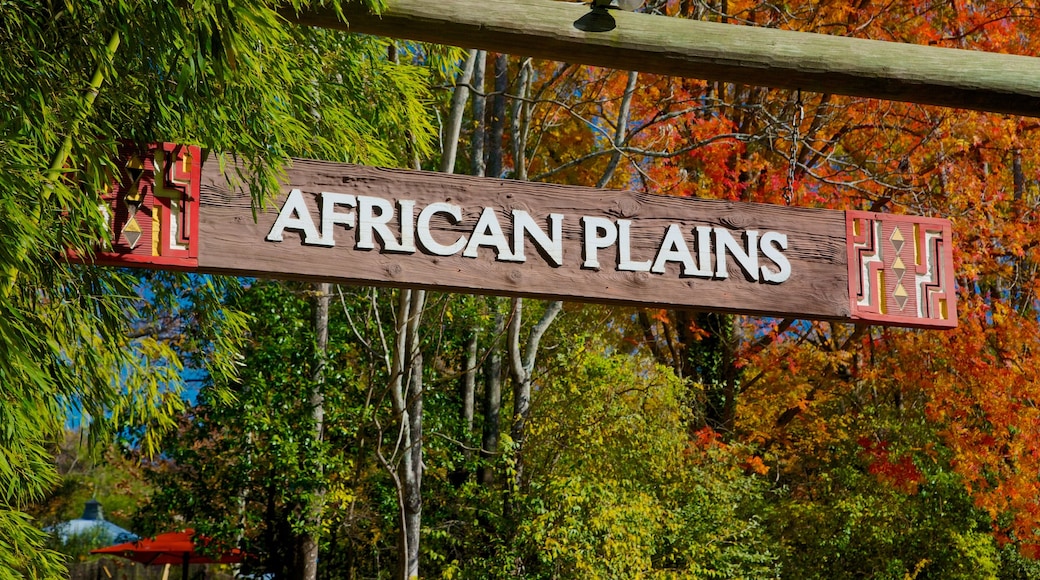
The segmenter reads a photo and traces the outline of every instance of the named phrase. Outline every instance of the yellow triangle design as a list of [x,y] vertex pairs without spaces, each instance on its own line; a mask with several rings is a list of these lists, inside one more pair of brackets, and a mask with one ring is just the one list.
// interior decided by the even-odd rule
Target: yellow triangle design
[[892,244],[898,254],[901,252],[904,244],[905,239],[898,228],[895,228],[891,237]]
[[131,250],[135,248],[142,235],[142,231],[139,223],[132,216],[125,225],[122,232],[128,243]]
[[899,306],[899,309],[902,310],[905,306],[908,300],[908,294],[904,287],[900,284],[894,288],[893,294]]
[[125,166],[130,176],[132,182],[136,183],[139,179],[144,169],[144,165],[141,159],[136,154],[126,162]]

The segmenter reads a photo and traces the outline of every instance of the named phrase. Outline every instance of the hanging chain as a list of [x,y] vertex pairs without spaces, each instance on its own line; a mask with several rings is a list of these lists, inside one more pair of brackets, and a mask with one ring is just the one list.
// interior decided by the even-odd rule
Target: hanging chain
[[786,185],[784,193],[784,200],[787,205],[791,205],[793,199],[795,175],[797,165],[800,146],[800,128],[804,118],[804,109],[801,91],[799,88],[796,92],[796,100],[791,132],[792,136],[792,143]]

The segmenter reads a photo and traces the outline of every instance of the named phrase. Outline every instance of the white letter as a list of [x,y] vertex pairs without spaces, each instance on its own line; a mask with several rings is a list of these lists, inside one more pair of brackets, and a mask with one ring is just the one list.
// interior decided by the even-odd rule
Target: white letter
[[697,247],[698,265],[697,270],[692,274],[695,276],[701,276],[710,278],[712,274],[711,257],[712,259],[711,246],[711,234],[712,228],[709,226],[699,226],[696,228],[697,234]]
[[651,267],[651,260],[636,262],[631,261],[630,238],[630,220],[618,220],[617,224],[618,230],[619,261],[617,269],[627,271],[649,271]]
[[286,229],[303,231],[303,244],[321,245],[321,238],[312,219],[300,189],[292,189],[285,201],[271,230],[265,239],[269,241],[279,242],[283,241],[283,233]]
[[455,205],[443,202],[439,202],[428,205],[420,212],[417,222],[417,228],[419,243],[430,253],[441,256],[450,256],[460,251],[465,246],[467,239],[461,235],[456,242],[449,246],[443,245],[434,240],[430,231],[430,221],[433,215],[439,213],[446,214],[452,218],[451,223],[456,225],[461,219],[461,208]]
[[650,271],[656,273],[665,273],[665,266],[666,262],[674,261],[682,264],[681,274],[688,276],[700,276],[711,277],[711,272],[697,269],[679,225],[673,224],[669,227]]
[[[618,233],[616,226],[612,221],[606,218],[584,216],[582,218],[584,237],[583,251],[585,259],[582,267],[598,269],[600,265],[597,256],[598,249],[606,248],[616,242]],[[599,235],[601,231],[603,235]]]
[[497,259],[501,261],[512,261],[513,257],[509,249],[508,244],[499,223],[494,209],[490,207],[485,207],[472,233],[468,244],[462,256],[476,258],[479,246],[485,246],[494,247],[497,252]]
[[[373,232],[380,237],[384,251],[408,251],[405,247],[398,243],[387,225],[393,217],[393,207],[389,201],[381,198],[366,196],[357,196],[358,206],[358,224],[357,228],[358,234],[357,249],[375,249]],[[378,213],[373,212],[377,209]]]
[[714,228],[716,239],[716,251],[717,257],[716,276],[720,278],[728,278],[726,252],[730,253],[749,277],[757,282],[759,271],[757,253],[757,231],[746,231],[747,251],[735,240],[728,230],[721,228]]
[[331,247],[335,245],[334,234],[334,224],[342,224],[347,228],[354,227],[355,212],[341,213],[335,213],[335,206],[340,205],[351,207],[356,207],[355,195],[329,192],[321,192],[321,237],[317,244]]
[[562,266],[563,260],[562,233],[562,214],[549,214],[549,225],[552,233],[551,237],[545,234],[527,212],[522,210],[513,210],[513,254],[516,261],[526,261],[524,249],[524,233],[530,234],[531,238],[547,255],[555,266]]
[[398,202],[401,238],[400,251],[411,253],[416,252],[415,241],[414,209],[416,202],[412,200],[399,200]]
[[774,271],[764,266],[761,267],[762,280],[766,282],[780,284],[788,280],[791,274],[791,266],[789,261],[781,251],[787,249],[787,235],[771,231],[763,234],[759,241],[762,252],[767,258],[771,260],[779,267],[779,271]]

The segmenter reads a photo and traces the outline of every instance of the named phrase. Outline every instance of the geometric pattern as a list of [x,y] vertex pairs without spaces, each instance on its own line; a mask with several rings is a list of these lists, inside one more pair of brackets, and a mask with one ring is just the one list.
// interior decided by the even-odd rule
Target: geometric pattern
[[930,328],[951,328],[956,326],[956,293],[954,284],[952,250],[952,232],[949,220],[848,210],[846,217],[850,302],[853,319],[881,324]]
[[126,143],[120,146],[120,157],[115,161],[109,185],[101,194],[105,212],[109,217],[110,246],[95,254],[94,263],[116,266],[125,265],[189,270],[197,267],[197,249],[201,160],[201,150],[197,147],[165,143],[142,146]]

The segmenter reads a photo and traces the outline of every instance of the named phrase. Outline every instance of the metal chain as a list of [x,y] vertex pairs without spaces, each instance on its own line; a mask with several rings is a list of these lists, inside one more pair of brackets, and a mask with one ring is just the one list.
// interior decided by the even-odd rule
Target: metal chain
[[804,109],[801,91],[799,88],[796,93],[796,98],[795,109],[792,124],[792,142],[787,179],[784,195],[785,205],[791,205],[793,198],[795,174],[800,144],[800,127],[804,119]]

